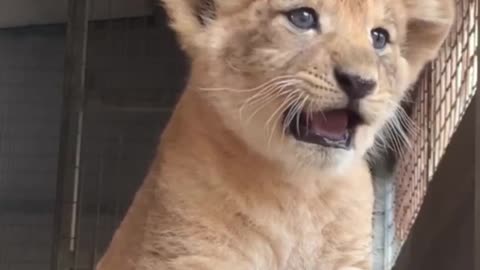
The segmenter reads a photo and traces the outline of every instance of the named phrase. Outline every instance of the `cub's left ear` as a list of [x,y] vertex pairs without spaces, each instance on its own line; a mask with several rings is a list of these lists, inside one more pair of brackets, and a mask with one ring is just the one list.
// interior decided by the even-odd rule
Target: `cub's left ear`
[[403,0],[407,13],[407,19],[408,21],[405,54],[410,68],[410,79],[412,83],[416,80],[418,75],[425,65],[436,57],[441,46],[445,40],[455,19],[455,0]]
[[215,19],[216,15],[216,0],[161,0],[162,3],[170,18],[170,25],[176,33],[179,40],[180,44],[185,51],[191,55],[196,55],[196,50],[205,45],[204,39],[206,27],[209,23]]

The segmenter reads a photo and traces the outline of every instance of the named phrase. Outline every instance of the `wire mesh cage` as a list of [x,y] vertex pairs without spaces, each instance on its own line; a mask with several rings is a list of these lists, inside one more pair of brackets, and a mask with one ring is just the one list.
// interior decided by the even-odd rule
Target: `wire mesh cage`
[[[89,1],[69,1],[68,24],[61,24],[8,28],[0,30],[0,176],[0,270],[94,269],[94,265],[110,240],[145,173],[154,153],[159,136],[185,80],[186,61],[175,40],[173,32],[167,27],[166,16],[161,8],[154,8],[154,1],[133,1],[93,0]],[[132,12],[126,10],[130,5],[135,7]],[[120,16],[108,15],[116,11]]]
[[455,24],[437,59],[427,66],[416,87],[417,94],[411,110],[411,118],[418,128],[411,138],[411,147],[400,157],[396,169],[396,174],[394,208],[395,243],[389,243],[395,246],[397,255],[401,246],[405,242],[419,212],[430,182],[431,181],[453,135],[477,90],[478,84],[478,18],[479,0],[456,0],[457,13]]
[[[72,66],[71,73],[73,84],[64,86],[74,94],[67,95],[65,111],[69,119],[62,137],[68,137],[63,147],[62,158],[70,164],[60,164],[57,200],[57,218],[53,257],[54,269],[92,269],[103,252],[120,222],[142,180],[155,151],[158,137],[169,116],[179,91],[183,88],[186,63],[171,31],[167,26],[166,16],[161,9],[155,9],[155,15],[116,20],[99,21],[87,23],[89,7],[79,3],[71,6],[70,36],[80,48],[67,48],[67,64]],[[83,81],[83,89],[75,89]],[[74,70],[85,63],[83,70]]]
[[[0,269],[13,270],[36,269],[48,269],[51,255],[51,242],[53,235],[53,220],[55,204],[56,168],[59,135],[58,124],[60,117],[60,104],[62,89],[64,45],[64,27],[53,26],[13,30],[0,30],[0,112]],[[36,56],[35,51],[43,53]]]

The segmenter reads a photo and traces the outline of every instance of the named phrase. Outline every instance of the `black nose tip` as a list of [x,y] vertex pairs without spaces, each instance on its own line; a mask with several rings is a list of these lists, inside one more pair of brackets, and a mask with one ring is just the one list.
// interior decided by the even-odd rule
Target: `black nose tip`
[[357,75],[350,74],[342,71],[339,69],[335,69],[334,74],[337,82],[339,86],[350,98],[355,99],[360,99],[372,93],[377,83],[373,80],[367,80]]

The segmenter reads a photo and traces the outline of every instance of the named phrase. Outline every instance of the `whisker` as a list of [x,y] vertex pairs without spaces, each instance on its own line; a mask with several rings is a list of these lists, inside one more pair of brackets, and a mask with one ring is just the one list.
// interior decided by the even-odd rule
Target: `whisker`
[[239,73],[245,72],[245,71],[238,68],[229,60],[227,60],[229,59],[225,60],[226,64],[233,70]]
[[308,96],[305,96],[302,101],[299,107],[294,110],[296,110],[295,115],[296,113],[296,124],[297,134],[300,134],[300,119],[301,113],[308,99]]
[[[296,107],[292,107],[291,111],[290,109],[289,111],[286,117],[285,116],[284,124],[285,126],[289,126],[293,120],[295,116]],[[295,90],[300,93],[301,96],[301,91],[298,89]]]
[[292,84],[292,82],[288,81],[281,81],[277,83],[275,83],[266,87],[251,97],[244,101],[239,110],[240,115],[241,115],[243,114],[243,110],[248,106],[253,105],[265,99],[271,98],[275,92],[276,91],[282,92],[286,87],[293,85]]
[[264,99],[267,99],[273,96],[273,92],[278,88],[274,85],[270,85],[260,91],[254,95],[243,102],[239,109],[239,113],[241,118],[243,114],[243,110],[248,106],[253,105]]
[[[274,88],[274,89],[270,91],[269,96],[265,96],[261,98],[254,101],[249,102],[249,105],[252,105],[261,101],[263,102],[263,104],[257,107],[247,120],[248,123],[261,109],[262,109],[266,106],[273,100],[277,97],[280,97],[286,94],[284,91],[289,85],[286,85],[282,87],[278,89],[279,88]],[[243,107],[245,104],[241,106]],[[276,90],[278,91],[273,91]]]
[[242,89],[238,89],[226,87],[203,87],[199,88],[199,90],[204,91],[223,91],[232,92],[243,93],[256,91],[265,87],[280,80],[292,79],[290,80],[296,79],[296,77],[291,75],[284,75],[282,76],[278,76],[268,81],[263,83],[260,85],[253,88]]
[[293,97],[294,99],[296,94],[298,94],[294,91],[288,95],[282,103],[274,112],[269,118],[266,122],[266,125],[268,125],[272,120],[275,114],[279,112],[283,107],[284,105],[289,103],[292,99]]
[[300,106],[300,100],[301,96],[300,95],[290,107],[292,108],[288,111],[288,113],[283,122],[283,125],[287,127],[292,123],[294,119],[297,115],[298,109]]
[[267,131],[267,134],[271,134],[269,136],[268,143],[268,147],[270,147],[272,138],[275,131],[276,126],[279,121],[275,121],[272,124],[273,119],[280,120],[278,119],[282,116],[282,112],[297,100],[298,98],[299,97],[295,96],[295,92],[291,92],[287,97],[283,103],[277,108],[267,121],[265,125],[266,129],[270,124],[271,122],[272,126],[270,132]]

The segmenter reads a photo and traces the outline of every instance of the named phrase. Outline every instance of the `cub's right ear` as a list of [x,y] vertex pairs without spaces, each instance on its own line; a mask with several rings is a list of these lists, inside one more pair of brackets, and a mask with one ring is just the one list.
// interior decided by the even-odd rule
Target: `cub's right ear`
[[407,42],[405,49],[406,58],[410,67],[410,80],[412,83],[416,80],[419,73],[426,63],[432,60],[436,57],[440,47],[446,38],[450,30],[455,18],[455,0],[403,0],[407,11],[408,17]]
[[187,53],[191,54],[201,46],[205,29],[211,21],[215,19],[216,9],[215,0],[161,0],[166,11],[170,19],[170,25],[177,34],[180,44]]

